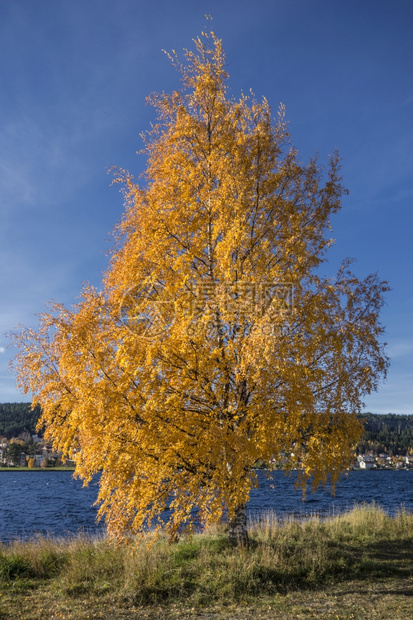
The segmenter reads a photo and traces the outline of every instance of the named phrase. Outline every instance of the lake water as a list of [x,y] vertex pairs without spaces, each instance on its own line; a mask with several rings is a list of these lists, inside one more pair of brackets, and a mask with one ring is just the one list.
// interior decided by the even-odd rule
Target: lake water
[[[97,507],[93,505],[97,497],[97,483],[84,488],[81,482],[73,477],[71,471],[14,471],[0,471],[0,541],[7,542],[16,538],[26,538],[38,533],[62,536],[83,532],[94,534],[104,531],[104,525],[95,523]],[[357,503],[374,502],[382,507],[390,514],[395,514],[403,505],[408,511],[413,512],[413,471],[352,471],[338,483],[334,498],[328,490],[319,490],[313,494],[309,492],[304,503],[301,497],[301,492],[294,489],[295,475],[289,477],[278,471],[271,472],[271,478],[267,478],[263,472],[258,472],[260,487],[252,491],[248,508],[250,516],[271,509],[281,516],[291,514],[302,516],[317,513],[322,515],[339,513],[350,509]]]

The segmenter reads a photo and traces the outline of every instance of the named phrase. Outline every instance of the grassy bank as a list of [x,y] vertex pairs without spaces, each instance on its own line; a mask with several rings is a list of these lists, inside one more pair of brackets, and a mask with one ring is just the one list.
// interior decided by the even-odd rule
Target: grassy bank
[[413,515],[402,512],[392,519],[377,507],[364,506],[340,516],[323,520],[316,518],[303,522],[278,520],[270,514],[250,526],[252,543],[249,548],[233,548],[227,542],[223,527],[171,545],[161,539],[149,549],[144,544],[136,548],[115,547],[105,539],[74,538],[69,540],[39,539],[0,546],[0,620],[23,618],[29,620],[67,618],[81,619],[92,618],[244,618],[413,618]]

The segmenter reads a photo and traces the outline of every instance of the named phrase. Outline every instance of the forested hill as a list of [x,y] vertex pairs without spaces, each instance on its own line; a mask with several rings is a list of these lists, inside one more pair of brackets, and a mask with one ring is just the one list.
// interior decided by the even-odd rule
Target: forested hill
[[390,455],[406,455],[409,450],[413,451],[413,415],[389,414],[378,414],[366,413],[361,416],[364,422],[365,432],[363,437],[358,446],[357,453],[364,453],[372,450],[376,453],[384,452]]
[[[361,416],[364,421],[366,432],[357,449],[358,454],[373,450],[377,453],[384,452],[394,455],[405,455],[408,450],[413,450],[413,415],[379,414],[366,413]],[[32,411],[30,403],[5,403],[0,405],[0,435],[9,438],[16,437],[25,430],[34,435],[37,421],[40,414],[40,407]]]
[[9,439],[17,436],[24,431],[27,430],[31,435],[36,433],[35,429],[40,413],[40,409],[38,406],[32,411],[30,403],[5,403],[0,405],[0,436],[3,436]]

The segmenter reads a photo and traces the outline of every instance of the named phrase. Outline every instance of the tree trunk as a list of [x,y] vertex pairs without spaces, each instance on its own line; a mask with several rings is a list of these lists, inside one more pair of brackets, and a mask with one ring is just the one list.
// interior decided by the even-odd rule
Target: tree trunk
[[229,526],[228,537],[230,542],[236,545],[247,545],[249,540],[248,535],[247,526],[247,522],[246,503],[237,507],[233,519],[229,519]]

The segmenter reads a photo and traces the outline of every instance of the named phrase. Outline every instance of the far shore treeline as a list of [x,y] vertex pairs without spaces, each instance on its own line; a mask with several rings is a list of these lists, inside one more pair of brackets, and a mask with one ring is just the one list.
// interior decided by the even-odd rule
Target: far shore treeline
[[25,431],[29,432],[31,436],[36,433],[36,425],[41,413],[40,407],[36,406],[33,410],[31,404],[26,402],[21,402],[19,403],[6,403],[0,404],[0,436],[6,437],[8,439],[18,436]]
[[[413,415],[404,415],[391,413],[387,414],[381,414],[365,413],[360,416],[364,421],[365,432],[356,449],[357,455],[372,451],[376,453],[385,452],[390,455],[406,455],[413,452]],[[32,410],[30,403],[2,403],[0,407],[0,437],[13,438],[26,431],[32,435],[36,433],[36,425],[41,412],[39,406]]]

